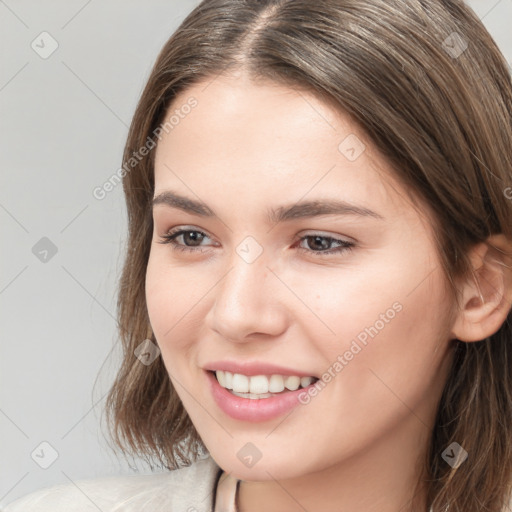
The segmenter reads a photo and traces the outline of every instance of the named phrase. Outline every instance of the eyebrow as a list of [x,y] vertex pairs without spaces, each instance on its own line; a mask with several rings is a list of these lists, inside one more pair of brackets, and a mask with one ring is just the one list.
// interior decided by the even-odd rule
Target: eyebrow
[[[365,207],[360,206],[340,200],[329,199],[323,200],[303,201],[267,210],[267,218],[270,223],[277,223],[302,218],[309,218],[328,215],[352,215],[364,217],[370,217],[384,221],[384,217],[378,213]],[[204,203],[181,195],[172,191],[164,191],[153,198],[152,203],[153,207],[161,204],[203,217],[217,217],[214,211]]]

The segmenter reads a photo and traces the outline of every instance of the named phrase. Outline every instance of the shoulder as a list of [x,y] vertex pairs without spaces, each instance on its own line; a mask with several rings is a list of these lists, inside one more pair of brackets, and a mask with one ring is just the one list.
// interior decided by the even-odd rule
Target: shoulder
[[134,512],[203,512],[210,511],[212,506],[213,488],[220,469],[211,457],[197,461],[189,466],[164,473],[145,475],[133,475],[84,480],[39,490],[13,502],[3,509],[3,512],[71,512]]

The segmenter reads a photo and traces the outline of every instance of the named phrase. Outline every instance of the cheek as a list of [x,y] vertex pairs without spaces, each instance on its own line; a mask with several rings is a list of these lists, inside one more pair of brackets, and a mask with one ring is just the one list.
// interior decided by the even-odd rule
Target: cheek
[[430,408],[425,406],[436,397],[442,383],[442,370],[448,347],[448,325],[446,307],[442,294],[442,282],[437,274],[412,291],[412,287],[399,287],[379,295],[379,301],[368,302],[361,310],[355,309],[354,314],[345,324],[338,322],[339,328],[343,333],[335,350],[332,346],[330,370],[335,376],[333,390],[343,404],[344,417],[353,419],[352,428],[356,431],[366,415],[375,415],[375,411],[381,411],[381,417],[376,421],[382,429],[413,411],[428,425]]
[[[332,280],[317,280],[311,297],[315,297],[315,320],[309,315],[303,326],[325,361],[325,380],[335,383],[332,387],[344,403],[346,412],[353,407],[352,416],[360,418],[362,405],[366,405],[368,410],[388,403],[390,411],[404,408],[397,396],[414,405],[423,398],[434,381],[439,380],[440,370],[445,357],[449,339],[449,318],[444,278],[440,268],[432,262],[432,254],[418,251],[417,254],[395,252],[373,264],[364,266],[364,271],[355,269]],[[328,336],[318,319],[331,330]]]
[[184,272],[169,265],[162,254],[156,254],[152,252],[149,259],[146,274],[146,300],[149,317],[154,334],[161,350],[165,365],[169,369],[173,366],[179,367],[179,358],[185,356],[187,352],[193,345],[193,337],[189,335],[195,315],[200,314],[204,305],[204,290],[198,277],[197,282],[191,281],[191,273]]
[[[404,255],[403,251],[389,250],[382,251],[378,258],[362,256],[357,264],[345,265],[302,274],[294,273],[284,274],[283,281],[289,283],[294,292],[309,308],[313,315],[302,307],[303,315],[296,315],[309,336],[326,355],[332,357],[349,349],[352,341],[357,340],[362,347],[366,346],[370,340],[386,338],[385,333],[401,330],[403,334],[399,339],[410,338],[413,330],[417,328],[417,319],[423,320],[430,315],[435,315],[434,310],[444,308],[438,275],[427,278],[434,267],[428,258],[420,254]],[[432,278],[436,279],[435,283],[431,282]]]

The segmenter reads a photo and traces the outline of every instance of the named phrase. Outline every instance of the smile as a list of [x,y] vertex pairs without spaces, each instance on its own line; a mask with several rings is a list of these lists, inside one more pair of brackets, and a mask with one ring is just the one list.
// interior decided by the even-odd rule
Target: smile
[[[261,422],[271,420],[285,415],[300,404],[299,395],[306,392],[319,380],[315,377],[291,375],[273,374],[269,375],[259,374],[248,375],[224,370],[216,370],[212,369],[204,372],[208,381],[212,398],[221,411],[233,419],[245,422]],[[247,373],[255,373],[251,370]]]
[[216,370],[215,375],[220,386],[228,390],[233,394],[240,397],[252,399],[260,399],[273,397],[281,393],[307,387],[318,379],[310,376],[302,377],[298,376],[273,374],[274,375],[258,375],[250,376],[238,373],[233,373],[228,371]]

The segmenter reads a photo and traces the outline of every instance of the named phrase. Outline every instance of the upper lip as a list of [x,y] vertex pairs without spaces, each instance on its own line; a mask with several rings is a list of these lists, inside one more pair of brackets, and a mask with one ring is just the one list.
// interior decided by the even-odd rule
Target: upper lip
[[270,363],[254,361],[216,361],[206,364],[203,368],[209,371],[227,371],[232,373],[236,373],[248,376],[265,375],[280,375],[306,377],[315,376],[310,373],[277,365]]

